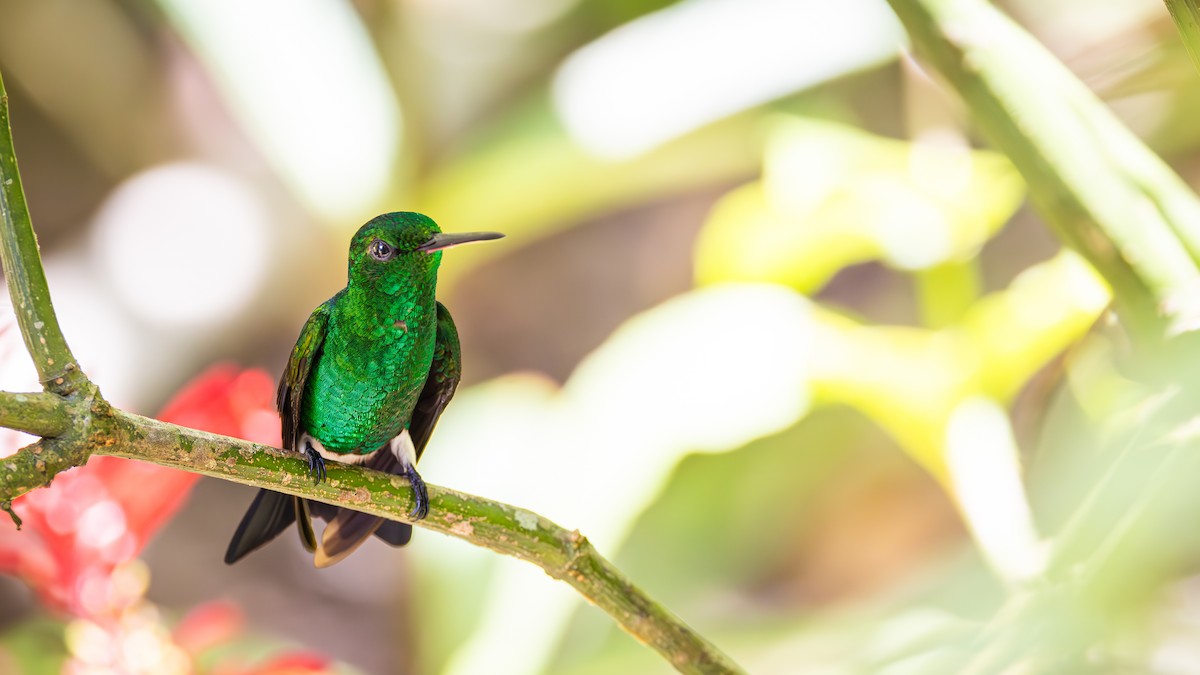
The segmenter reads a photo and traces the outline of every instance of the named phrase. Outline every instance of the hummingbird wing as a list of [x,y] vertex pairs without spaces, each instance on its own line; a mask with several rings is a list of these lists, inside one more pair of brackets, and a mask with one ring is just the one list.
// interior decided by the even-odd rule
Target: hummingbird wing
[[[318,544],[311,523],[309,506],[305,500],[262,488],[250,506],[235,532],[226,553],[225,562],[231,564],[274,538],[295,521],[302,541],[307,550],[314,551]],[[300,409],[306,384],[313,365],[320,354],[326,336],[330,311],[335,296],[318,307],[307,320],[293,349],[278,388],[276,404],[281,416],[283,448],[293,450],[303,433],[300,427]]]
[[429,374],[410,420],[409,431],[419,459],[443,411],[455,393],[461,377],[461,352],[457,330],[449,312],[443,304],[437,302],[437,335],[434,354]]
[[290,356],[278,388],[276,403],[281,416],[283,448],[293,450],[303,433],[301,426],[301,406],[308,378],[313,366],[320,354],[327,334],[329,316],[331,312],[331,308],[340,293],[318,307],[310,316],[303,327]]
[[[437,329],[434,353],[429,372],[411,417],[408,432],[414,446],[416,458],[420,457],[442,412],[454,395],[461,377],[461,354],[457,331],[449,311],[438,301],[437,306]],[[373,534],[394,546],[404,545],[411,539],[412,529],[410,524],[382,519],[368,514],[339,508],[322,535],[321,551],[317,555],[318,567],[325,567],[341,560]],[[394,453],[385,445],[363,462],[363,466],[389,473],[400,474],[404,469]]]

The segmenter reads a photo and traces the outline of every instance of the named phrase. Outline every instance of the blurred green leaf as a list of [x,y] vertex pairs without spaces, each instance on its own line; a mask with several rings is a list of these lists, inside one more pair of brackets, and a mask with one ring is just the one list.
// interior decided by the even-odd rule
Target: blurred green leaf
[[697,246],[696,271],[698,282],[765,281],[785,284],[807,293],[816,291],[845,266],[879,259],[901,269],[918,270],[968,259],[1007,222],[1021,202],[1024,190],[1019,175],[1003,156],[987,151],[971,151],[958,146],[925,142],[912,143],[879,137],[833,123],[792,118],[776,120],[768,137],[763,180],[738,189],[719,203],[703,230]]
[[1108,293],[1102,281],[1078,255],[1065,251],[1054,259],[1025,271],[1008,289],[985,297],[968,309],[961,323],[939,330],[863,325],[827,312],[815,312],[817,331],[812,371],[813,392],[819,402],[853,405],[885,428],[910,455],[940,480],[957,502],[966,521],[986,557],[1005,578],[1015,582],[1037,573],[1045,560],[1023,491],[1019,455],[1009,422],[1002,408],[1052,357],[1083,336],[1108,303]]
[[64,636],[65,627],[62,622],[46,618],[33,618],[7,628],[0,640],[0,672],[26,673],[30,675],[61,672],[68,656]]
[[[706,596],[695,589],[734,587],[751,594],[777,574],[786,574],[788,565],[818,522],[813,513],[820,508],[819,499],[835,489],[855,466],[870,465],[883,472],[904,461],[878,430],[863,424],[859,414],[844,407],[830,407],[805,417],[802,422],[784,431],[752,442],[733,452],[689,456],[682,460],[661,495],[641,517],[617,557],[620,564],[674,607],[704,609],[730,600]],[[708,499],[718,493],[722,499]]]
[[629,22],[637,18],[673,5],[678,4],[679,0],[579,0],[573,12],[577,15],[580,24],[595,34],[602,33]]
[[1160,310],[1169,316],[1185,313],[1170,304],[1187,295],[1200,276],[1200,200],[1169,166],[1142,144],[1082,82],[1035,38],[985,0],[889,0],[905,26],[916,49],[959,93],[989,140],[1008,155],[1028,183],[1035,206],[1060,237],[1081,252],[1106,278],[1133,331],[1152,336],[1161,333]]
[[961,324],[938,331],[882,326],[863,326],[845,318],[822,312],[818,316],[820,327],[814,373],[815,392],[822,400],[851,403],[879,422],[936,475],[942,475],[941,449],[947,420],[958,403],[975,394],[1007,402],[1048,360],[1081,337],[1108,304],[1107,290],[1089,266],[1073,253],[1065,252],[1054,259],[1025,271],[1008,289],[985,297],[968,310]]
[[962,324],[966,339],[981,351],[980,366],[981,390],[990,396],[1006,401],[1011,400],[1033,375],[1051,359],[1084,336],[1109,303],[1110,295],[1106,283],[1079,255],[1065,251],[1051,260],[1030,268],[1017,277],[1007,290],[987,296],[969,310]]
[[1193,60],[1195,65],[1200,69],[1200,5],[1194,0],[1165,0],[1166,5],[1180,33],[1181,38]]

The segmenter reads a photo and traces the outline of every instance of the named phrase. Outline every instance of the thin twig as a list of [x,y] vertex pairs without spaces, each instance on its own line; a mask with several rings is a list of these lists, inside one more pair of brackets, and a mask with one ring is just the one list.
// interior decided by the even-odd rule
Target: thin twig
[[8,96],[0,77],[0,257],[12,302],[26,347],[33,360],[41,382],[47,390],[60,395],[69,395],[78,391],[87,380],[80,371],[60,329],[52,304],[21,182],[10,128]]

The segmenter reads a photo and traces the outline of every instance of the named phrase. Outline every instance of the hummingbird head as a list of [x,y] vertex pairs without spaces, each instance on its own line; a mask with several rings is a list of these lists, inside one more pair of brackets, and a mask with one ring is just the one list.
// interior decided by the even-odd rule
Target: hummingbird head
[[502,238],[502,234],[493,232],[443,233],[435,222],[425,215],[413,212],[392,212],[375,217],[362,226],[353,237],[349,253],[349,276],[351,284],[364,283],[382,287],[392,294],[404,283],[412,283],[433,275],[440,263],[442,250],[459,244]]

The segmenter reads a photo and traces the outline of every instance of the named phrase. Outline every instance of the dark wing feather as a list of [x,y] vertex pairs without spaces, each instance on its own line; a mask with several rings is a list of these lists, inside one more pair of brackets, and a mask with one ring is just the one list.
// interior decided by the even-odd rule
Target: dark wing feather
[[[263,489],[258,494],[248,509],[234,534],[226,553],[225,562],[231,564],[276,537],[293,522],[297,524],[302,543],[310,551],[316,550],[317,542],[311,524],[308,505],[304,500]],[[279,386],[276,403],[281,416],[281,426],[284,450],[293,450],[300,435],[300,409],[307,380],[313,364],[319,355],[325,338],[332,299],[317,308],[307,320],[294,347]]]
[[246,555],[274,538],[295,521],[294,499],[290,496],[264,489],[261,489],[240,522],[230,543],[224,558],[225,563],[232,564]]
[[[328,320],[332,306],[338,296],[335,296],[316,308],[304,325],[290,356],[283,376],[280,381],[276,403],[280,413],[283,444],[285,449],[294,451],[303,431],[301,427],[301,408],[309,375],[322,350],[328,327]],[[297,515],[296,521],[300,538],[307,551],[312,552],[317,549],[317,540],[312,527],[308,503],[299,497],[294,497],[294,511]]]
[[314,364],[319,356],[327,333],[328,321],[331,307],[338,296],[335,296],[318,307],[310,316],[303,327],[291,354],[277,392],[277,408],[281,416],[283,447],[293,451],[302,431],[300,427],[301,407],[308,377]]
[[461,354],[457,330],[450,314],[444,305],[437,302],[437,334],[434,354],[429,375],[414,409],[409,427],[410,434],[419,460],[443,411],[453,396],[461,378]]

